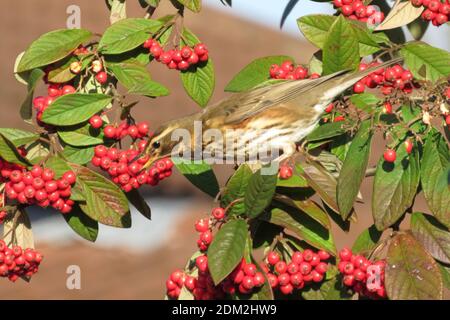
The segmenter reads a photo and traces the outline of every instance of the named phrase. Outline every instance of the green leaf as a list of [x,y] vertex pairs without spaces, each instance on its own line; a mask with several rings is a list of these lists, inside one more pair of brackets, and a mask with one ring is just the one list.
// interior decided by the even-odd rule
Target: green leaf
[[434,258],[446,264],[450,264],[450,233],[448,229],[440,224],[436,219],[431,216],[417,212],[414,212],[411,217],[411,229],[414,236]]
[[92,159],[94,155],[94,147],[81,148],[69,146],[65,146],[63,151],[62,154],[67,161],[69,162],[83,165],[89,163]]
[[437,300],[442,299],[443,291],[443,287],[442,276],[437,264],[434,260],[414,238],[410,233],[398,233],[392,240],[387,253],[387,264],[385,272],[385,285],[388,297],[393,300]]
[[372,211],[376,227],[380,230],[386,229],[397,221],[413,203],[416,194],[420,179],[419,155],[416,145],[409,156],[404,147],[398,148],[396,161],[393,163],[388,163],[381,158],[377,167],[374,179],[374,186],[372,196]]
[[202,4],[201,0],[177,0],[178,2],[193,12],[197,13],[201,11],[202,5]]
[[449,188],[450,162],[450,153],[449,148],[444,138],[439,132],[433,130],[428,134],[423,151],[423,157],[421,163],[421,183],[426,201],[434,216],[442,223],[448,227],[450,227],[450,195]]
[[351,27],[351,23],[346,20],[343,16],[339,16],[331,27],[329,31],[323,47],[323,68],[324,76],[341,70],[350,69],[356,69],[359,65],[359,47],[356,35],[354,31]]
[[216,234],[208,249],[208,266],[213,280],[216,285],[218,284],[228,276],[241,261],[244,254],[244,252],[248,235],[248,227],[246,222],[242,220],[231,220],[223,225]]
[[295,199],[279,195],[275,195],[274,199],[277,201],[296,209],[298,209],[300,214],[305,213],[313,219],[327,229],[331,229],[331,224],[327,213],[323,211],[321,207],[309,198],[301,197],[301,199]]
[[372,112],[374,107],[380,103],[381,103],[381,100],[373,94],[369,93],[360,93],[362,94],[357,94],[353,95],[350,97],[350,101],[358,108],[369,113]]
[[442,265],[443,264],[438,264],[439,267],[442,275],[443,280],[443,284],[447,290],[450,290],[450,267]]
[[191,183],[202,191],[214,198],[219,192],[219,185],[216,177],[210,165],[203,162],[197,163],[180,162],[174,159],[174,163],[177,168]]
[[79,184],[83,191],[86,199],[86,204],[80,204],[81,209],[92,219],[106,225],[123,228],[127,228],[131,227],[131,219],[127,199],[123,192],[113,183],[99,174],[85,167],[75,164],[70,164],[77,176],[77,184]]
[[163,26],[162,22],[156,20],[141,18],[131,18],[127,19],[124,19],[117,22],[112,25],[106,30],[101,39],[99,45],[99,50],[104,54],[120,54],[131,50],[143,44],[150,36],[156,32]]
[[364,178],[369,158],[372,135],[370,128],[370,121],[364,121],[361,125],[351,144],[339,175],[337,183],[337,202],[342,216],[345,220],[352,210],[353,204],[358,194],[361,183]]
[[[252,176],[252,171],[247,164],[242,164],[231,177],[227,183],[223,194],[221,198],[221,207],[225,208],[229,205],[235,200],[239,199],[244,198],[245,192],[247,188],[249,181]],[[239,201],[234,204],[228,211],[229,215],[239,215],[245,213],[245,205],[243,201]]]
[[132,205],[146,218],[150,220],[151,220],[151,210],[147,203],[138,190],[134,189],[133,190],[127,193],[126,194],[127,198]]
[[62,215],[65,220],[72,229],[74,231],[83,238],[89,241],[94,242],[96,241],[98,234],[98,222],[92,219],[85,214],[79,207],[80,206],[75,206],[70,213]]
[[14,144],[4,136],[4,135],[0,133],[0,157],[7,161],[8,162],[18,164],[24,166],[28,166],[29,164],[28,160],[22,157],[17,150]]
[[[205,107],[208,103],[213,93],[215,85],[215,74],[212,60],[210,57],[206,63],[204,62],[192,67],[187,70],[180,73],[181,79],[186,92],[194,101],[202,107]],[[182,33],[183,37],[180,41],[180,46],[188,45],[192,47],[201,41],[187,28],[184,28]]]
[[28,122],[30,122],[32,117],[32,105],[34,93],[36,87],[39,82],[44,78],[45,74],[45,72],[40,69],[35,69],[30,72],[30,74],[28,80],[27,91],[28,89],[27,95],[25,100],[22,104],[20,110],[20,114],[22,119]]
[[91,38],[91,32],[83,29],[63,29],[50,32],[43,35],[32,43],[23,56],[18,66],[17,70],[19,73],[25,71],[48,65],[62,59],[68,55],[81,44],[85,42]]
[[71,94],[60,97],[52,103],[51,107],[46,109],[43,114],[42,121],[48,124],[59,126],[69,126],[78,124],[87,121],[91,117],[102,110],[111,103],[112,97],[102,94],[83,94],[77,93],[75,94]]
[[229,82],[225,88],[225,91],[232,92],[240,92],[249,90],[269,80],[270,76],[269,72],[270,68],[273,64],[281,64],[285,61],[294,61],[293,57],[287,56],[269,56],[267,57],[259,58],[253,61],[245,67]]
[[302,297],[307,300],[347,300],[351,299],[352,295],[347,292],[347,288],[344,287],[340,278],[336,277],[319,284],[313,284],[305,289],[301,292]]
[[337,182],[335,177],[329,172],[320,164],[316,162],[302,164],[302,169],[303,167],[305,177],[308,182],[309,186],[317,192],[320,197],[334,212],[339,213],[339,210],[336,199],[336,190]]
[[362,232],[358,237],[354,243],[352,249],[352,251],[356,253],[369,252],[375,248],[380,238],[381,238],[382,232],[378,231],[374,224],[372,226]]
[[[296,21],[301,31],[307,40],[319,48],[323,49],[329,31],[334,22],[336,21],[337,17],[329,15],[317,14],[309,15],[303,16]],[[369,55],[374,53],[380,49],[378,43],[386,40],[378,35],[382,33],[372,34],[367,28],[356,21],[349,21],[348,25],[354,32],[359,44],[359,54],[361,57]],[[384,40],[382,41],[376,41],[378,40]]]
[[298,188],[303,188],[308,187],[308,185],[307,180],[303,177],[302,172],[303,174],[303,170],[299,164],[296,164],[295,167],[293,174],[290,178],[286,179],[281,179],[279,176],[277,182],[277,187]]
[[39,135],[34,133],[14,128],[0,128],[0,134],[2,135],[7,139],[16,147],[17,147],[36,141],[39,137]]
[[114,73],[114,75],[118,80],[128,91],[128,93],[142,95],[150,97],[164,96],[169,94],[169,90],[165,87],[157,82],[153,81],[148,71],[145,66],[137,62],[125,62],[127,63],[108,64],[109,69]]
[[306,215],[300,213],[291,207],[283,206],[283,209],[279,208],[275,208],[271,210],[270,214],[261,216],[263,219],[273,224],[281,226],[287,229],[312,246],[326,251],[336,256],[336,249],[332,235],[328,230]]
[[89,124],[84,124],[84,125],[72,127],[66,127],[58,129],[58,134],[61,139],[67,144],[77,147],[83,147],[96,145],[104,143],[103,137],[104,139],[103,131],[92,128]]
[[450,53],[444,50],[434,47],[422,42],[410,42],[405,44],[400,51],[401,55],[404,57],[406,65],[413,74],[415,78],[424,80],[437,81],[438,79],[448,77],[450,74]]
[[[70,71],[70,64],[76,61],[79,61],[79,57],[72,56],[65,60],[53,69],[48,73],[48,81],[54,83],[64,83],[68,82],[73,79],[78,75]],[[91,54],[81,56],[82,67],[81,71],[83,71],[90,65],[93,60],[95,56]]]
[[322,124],[316,127],[306,138],[308,142],[318,141],[331,138],[342,135],[344,132],[345,134],[345,129],[342,128],[343,122],[330,122],[332,123],[328,123]]
[[266,207],[270,204],[276,188],[277,178],[278,174],[264,174],[264,168],[254,173],[249,180],[248,185],[245,192],[244,199],[244,204],[245,208],[246,216],[250,218],[254,218],[261,214]]

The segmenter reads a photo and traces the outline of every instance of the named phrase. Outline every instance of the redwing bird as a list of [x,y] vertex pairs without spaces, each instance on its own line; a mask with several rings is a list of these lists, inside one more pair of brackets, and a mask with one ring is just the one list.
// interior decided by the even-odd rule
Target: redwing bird
[[[183,152],[193,159],[195,150],[205,151],[217,158],[237,162],[238,156],[244,157],[246,161],[257,158],[260,149],[280,151],[274,155],[269,153],[268,157],[272,160],[275,156],[278,161],[292,155],[296,150],[296,145],[314,129],[325,109],[334,99],[362,78],[377,70],[399,62],[401,58],[396,58],[372,68],[361,71],[353,72],[345,70],[315,79],[282,82],[236,94],[218,103],[209,106],[197,113],[167,122],[159,128],[151,139],[144,153],[149,159],[144,167],[148,167],[158,159],[171,156],[174,148],[178,148],[175,154]],[[232,141],[231,147],[225,142]],[[184,142],[180,143],[180,138],[184,138]]]

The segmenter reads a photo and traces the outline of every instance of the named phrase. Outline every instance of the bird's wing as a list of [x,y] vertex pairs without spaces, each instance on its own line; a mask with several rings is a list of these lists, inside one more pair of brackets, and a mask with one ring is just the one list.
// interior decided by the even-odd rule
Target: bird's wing
[[274,84],[249,91],[232,95],[231,97],[216,104],[209,106],[203,110],[202,119],[215,119],[220,118],[222,123],[229,124],[240,122],[272,106],[286,102],[293,99],[303,92],[306,92],[329,79],[348,72],[349,71],[340,71],[330,75],[315,79],[308,79],[296,81],[290,81]]

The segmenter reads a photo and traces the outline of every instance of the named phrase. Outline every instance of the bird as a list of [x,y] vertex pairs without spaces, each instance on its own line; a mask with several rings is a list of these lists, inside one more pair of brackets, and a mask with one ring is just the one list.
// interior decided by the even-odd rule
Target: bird
[[248,91],[233,94],[229,97],[217,103],[208,106],[199,112],[166,122],[155,131],[142,155],[148,159],[143,168],[148,168],[157,160],[168,157],[180,157],[184,160],[204,160],[208,163],[232,163],[239,164],[250,160],[265,163],[272,161],[280,162],[294,154],[298,145],[317,125],[327,106],[346,90],[372,72],[400,62],[402,58],[395,58],[363,71],[342,70],[319,78],[282,82],[254,88]]

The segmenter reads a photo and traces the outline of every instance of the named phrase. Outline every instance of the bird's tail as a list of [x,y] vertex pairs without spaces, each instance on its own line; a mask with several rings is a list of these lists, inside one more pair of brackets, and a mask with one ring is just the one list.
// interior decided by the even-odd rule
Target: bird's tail
[[337,96],[352,86],[357,82],[363,78],[376,71],[387,67],[400,62],[404,59],[398,57],[382,63],[378,65],[361,71],[351,72],[340,71],[325,77],[325,80],[318,86],[323,86],[322,92],[324,93],[323,98],[324,101],[332,101]]

